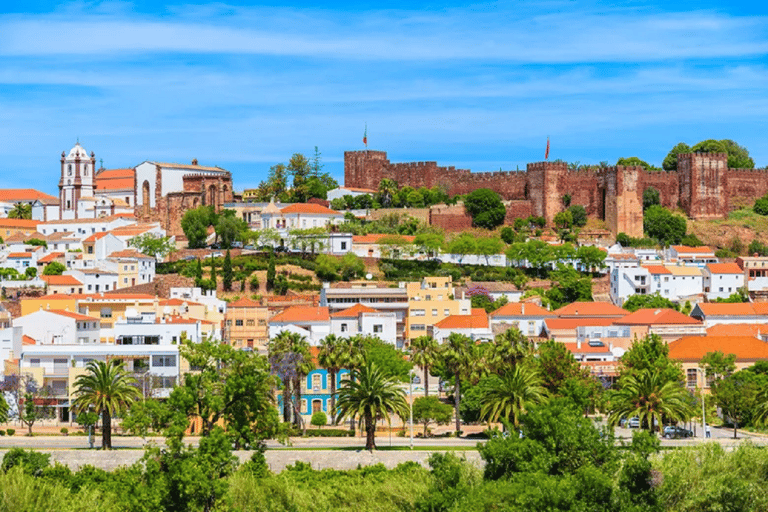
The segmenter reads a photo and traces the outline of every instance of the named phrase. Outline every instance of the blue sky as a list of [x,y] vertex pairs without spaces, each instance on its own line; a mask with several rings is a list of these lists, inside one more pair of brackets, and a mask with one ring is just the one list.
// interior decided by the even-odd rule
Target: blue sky
[[596,163],[635,155],[657,165],[677,142],[729,138],[747,147],[759,166],[768,166],[768,8],[761,2],[575,2],[569,1],[453,3],[449,2],[297,2],[280,6],[239,2],[165,4],[144,0],[132,2],[54,2],[29,0],[4,6],[0,18],[0,187],[34,187],[53,194],[57,189],[59,155],[78,139],[109,168],[134,166],[145,160],[187,162],[196,157],[201,164],[221,166],[233,172],[237,190],[258,185],[272,164],[286,161],[294,151],[310,155],[318,145],[327,169],[343,181],[343,151],[363,148],[361,139],[367,122],[369,148],[387,151],[392,162],[432,160],[476,171],[513,170],[543,159],[547,136],[551,139],[550,159]]

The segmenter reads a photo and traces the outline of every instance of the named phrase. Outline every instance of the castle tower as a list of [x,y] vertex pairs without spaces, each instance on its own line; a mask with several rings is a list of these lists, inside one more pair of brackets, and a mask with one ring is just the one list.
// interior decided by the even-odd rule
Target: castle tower
[[614,234],[625,233],[632,237],[643,237],[643,217],[642,204],[639,187],[639,179],[642,168],[635,166],[617,166],[606,169],[604,178],[605,192],[604,206],[605,210],[605,220],[609,228]]
[[94,175],[96,168],[95,155],[92,151],[89,158],[86,150],[77,142],[67,155],[62,151],[61,158],[61,176],[59,184],[60,219],[78,219],[78,203],[81,198],[94,196]]
[[555,216],[563,209],[562,196],[568,192],[561,189],[564,176],[568,172],[567,163],[563,162],[538,162],[527,165],[527,180],[528,197],[530,198],[533,215],[543,217],[551,224]]
[[344,166],[345,174],[344,187],[359,188],[378,190],[380,182],[384,177],[389,177],[384,175],[384,169],[389,163],[386,152],[382,151],[346,151],[344,154]]
[[690,218],[699,219],[723,218],[728,212],[727,154],[723,153],[689,153],[678,155],[679,191],[680,204]]

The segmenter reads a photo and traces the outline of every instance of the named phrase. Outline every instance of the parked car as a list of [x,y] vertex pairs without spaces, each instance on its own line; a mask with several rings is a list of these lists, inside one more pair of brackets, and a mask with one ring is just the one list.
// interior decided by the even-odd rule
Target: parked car
[[211,258],[214,258],[223,257],[223,253],[219,252],[212,252],[210,255]]
[[231,248],[243,249],[243,243],[240,241],[234,241],[233,243],[232,241]]
[[672,439],[693,437],[693,431],[680,427],[676,426],[665,426],[662,434],[664,438],[668,439]]
[[628,418],[624,418],[620,421],[620,425],[621,427],[630,428],[639,428],[640,426],[640,422],[639,417],[634,417],[627,419]]

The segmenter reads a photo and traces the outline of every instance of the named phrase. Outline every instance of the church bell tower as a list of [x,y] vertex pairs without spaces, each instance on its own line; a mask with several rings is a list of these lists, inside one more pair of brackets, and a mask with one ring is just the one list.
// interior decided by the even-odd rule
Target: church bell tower
[[62,152],[61,157],[61,176],[59,184],[60,219],[64,220],[79,218],[78,211],[78,204],[81,198],[94,198],[94,175],[96,168],[95,155],[92,151],[89,158],[86,150],[78,142],[70,151],[68,155]]

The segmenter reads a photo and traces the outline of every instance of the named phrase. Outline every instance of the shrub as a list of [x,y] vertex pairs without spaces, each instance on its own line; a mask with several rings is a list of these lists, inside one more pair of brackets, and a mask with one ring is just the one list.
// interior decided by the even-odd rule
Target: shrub
[[15,435],[15,429],[10,428],[6,430],[7,435],[11,436]]
[[20,448],[13,448],[7,452],[3,458],[0,468],[7,473],[12,467],[21,467],[25,473],[36,476],[40,475],[44,469],[50,466],[50,455],[31,450],[27,451]]
[[63,426],[60,430],[61,434],[66,435],[64,436],[68,435],[69,431],[68,428],[64,427]]
[[6,434],[5,430],[0,430],[0,436],[5,436]]
[[307,430],[306,435],[309,437],[354,437],[354,431],[345,429],[321,429],[319,430]]
[[312,414],[311,420],[311,424],[319,428],[327,424],[328,419],[326,414],[322,411],[318,411]]

